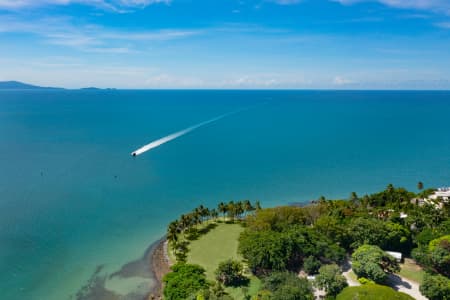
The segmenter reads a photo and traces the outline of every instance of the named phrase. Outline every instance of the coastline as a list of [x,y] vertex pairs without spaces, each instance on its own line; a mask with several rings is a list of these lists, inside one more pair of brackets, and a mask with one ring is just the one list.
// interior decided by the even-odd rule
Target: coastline
[[[89,279],[72,297],[77,300],[91,300],[95,299],[110,300],[137,300],[162,299],[162,279],[166,273],[170,272],[170,265],[166,251],[166,238],[164,236],[151,244],[146,250],[142,257],[124,264],[119,270],[111,274],[103,273],[104,265],[97,266],[96,270]],[[137,278],[145,279],[139,284],[125,294],[120,293],[108,287],[107,282],[116,278],[122,280]]]
[[162,297],[163,286],[162,283],[162,279],[164,275],[170,272],[170,263],[168,259],[167,252],[167,241],[165,237],[159,240],[156,245],[151,251],[151,255],[149,255],[150,263],[150,270],[154,277],[155,283],[149,295],[149,299],[153,299],[151,298],[152,294],[155,298]]

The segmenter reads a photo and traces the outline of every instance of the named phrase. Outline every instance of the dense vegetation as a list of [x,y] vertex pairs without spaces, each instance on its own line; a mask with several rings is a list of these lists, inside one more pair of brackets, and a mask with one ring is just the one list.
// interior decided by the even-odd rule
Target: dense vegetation
[[363,245],[354,252],[352,256],[353,270],[358,277],[368,279],[377,283],[382,283],[386,280],[387,274],[397,272],[400,270],[398,263],[395,259],[382,250],[377,246],[367,245]]
[[170,300],[183,299],[187,299],[195,297],[198,291],[205,289],[209,286],[206,280],[205,271],[201,266],[180,263],[172,266],[172,272],[165,275],[163,279],[165,287],[164,291],[164,295],[165,299]]
[[[346,257],[352,253],[353,269],[362,282],[372,282],[383,283],[388,274],[399,270],[397,262],[383,251],[401,251],[405,257],[410,255],[428,271],[421,288],[421,293],[434,300],[448,300],[440,291],[449,286],[450,254],[450,206],[447,202],[440,206],[433,203],[418,204],[416,198],[428,196],[433,190],[426,190],[417,194],[389,185],[384,191],[360,197],[354,193],[346,200],[327,200],[323,197],[303,207],[288,206],[263,209],[258,204],[252,205],[249,201],[222,203],[216,209],[210,210],[201,206],[169,225],[167,236],[178,262],[184,262],[189,248],[189,241],[208,231],[208,226],[199,226],[213,222],[227,222],[240,223],[246,228],[240,235],[238,249],[246,264],[244,268],[263,280],[262,290],[252,299],[307,299],[312,296],[310,283],[305,280],[296,281],[298,272],[302,270],[309,274],[318,274],[315,285],[326,290],[329,298],[334,298],[345,285],[339,266]],[[216,273],[216,283],[210,282],[209,286],[228,284],[244,274],[238,265],[227,262]],[[360,291],[371,291],[381,288],[377,285],[369,284]],[[398,298],[383,298],[388,299],[405,299],[402,294],[396,294]],[[360,290],[346,288],[343,293],[354,290]],[[417,186],[423,188],[423,184]]]

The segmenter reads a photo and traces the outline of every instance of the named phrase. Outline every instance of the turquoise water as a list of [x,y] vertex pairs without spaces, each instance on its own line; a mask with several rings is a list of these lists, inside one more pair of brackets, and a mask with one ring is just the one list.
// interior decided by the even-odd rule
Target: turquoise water
[[[390,183],[414,189],[419,179],[427,186],[450,185],[450,92],[234,91],[2,91],[0,95],[0,286],[3,299],[43,299],[47,300],[88,299],[89,289],[81,289],[89,283],[101,288],[98,299],[107,293],[113,293],[110,299],[131,299],[151,285],[151,280],[143,275],[109,277],[124,265],[143,256],[148,246],[164,234],[166,224],[180,214],[200,204],[213,206],[220,201],[246,199],[259,200],[266,206],[315,199],[322,195],[330,198],[347,196],[353,191],[362,194],[380,190]],[[203,127],[135,158],[130,157],[130,152],[149,142],[190,126],[244,107],[251,108]]]

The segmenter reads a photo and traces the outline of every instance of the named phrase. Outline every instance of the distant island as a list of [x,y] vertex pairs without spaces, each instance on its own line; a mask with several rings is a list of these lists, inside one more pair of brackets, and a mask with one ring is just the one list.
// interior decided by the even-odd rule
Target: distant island
[[[44,87],[30,84],[21,82],[19,81],[0,81],[0,90],[65,90],[65,88],[55,87]],[[99,90],[115,90],[111,88],[104,89],[95,87],[87,87],[85,88],[81,88],[78,90],[83,90],[87,91],[94,90],[92,91]]]
[[43,87],[25,83],[17,81],[0,81],[0,90],[29,90],[56,89],[61,89],[63,88],[49,87]]

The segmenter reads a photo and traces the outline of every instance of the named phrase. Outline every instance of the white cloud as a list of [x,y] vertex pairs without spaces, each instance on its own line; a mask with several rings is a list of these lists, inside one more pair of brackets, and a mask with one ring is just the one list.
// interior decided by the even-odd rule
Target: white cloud
[[333,78],[332,83],[334,85],[341,86],[345,85],[354,84],[355,82],[355,81],[345,78],[341,76],[337,76]]
[[440,27],[446,29],[450,29],[450,22],[443,22],[439,23],[434,24],[438,27]]
[[291,5],[296,4],[302,2],[302,0],[273,0],[270,2],[274,2],[281,5]]
[[66,6],[72,4],[80,4],[118,12],[127,12],[123,9],[129,8],[140,7],[142,8],[150,5],[157,4],[165,4],[167,5],[171,3],[171,0],[0,0],[0,9],[11,9],[32,8],[51,5],[55,5],[56,6],[61,5]]
[[168,29],[147,31],[131,31],[133,32],[106,29],[102,27],[88,24],[81,26],[72,24],[71,18],[44,18],[36,20],[33,22],[23,21],[19,19],[10,17],[0,18],[0,32],[23,33],[31,34],[40,37],[46,43],[74,48],[85,52],[106,53],[117,54],[138,52],[132,47],[135,45],[144,46],[154,42],[162,42],[177,39],[185,38],[199,34],[203,31],[189,30]]
[[151,77],[146,80],[145,86],[149,88],[199,88],[205,86],[205,82],[201,79],[193,77],[186,77],[170,75],[165,73],[162,73]]
[[388,6],[398,8],[407,9],[426,10],[443,13],[450,14],[450,0],[332,0],[330,1],[338,2],[344,5],[349,5],[357,3],[367,2],[371,2],[375,1]]
[[312,85],[312,81],[307,79],[301,74],[294,74],[260,73],[256,73],[256,74],[238,75],[231,78],[223,81],[219,85],[219,87],[224,88],[268,88],[266,89],[275,88],[291,88],[308,87]]

